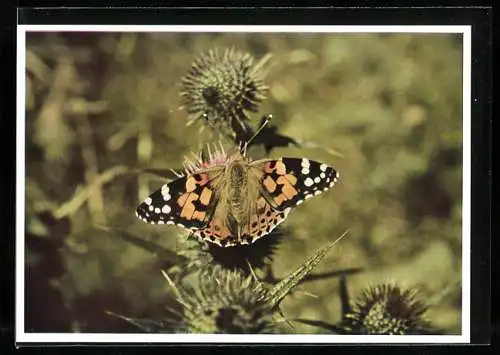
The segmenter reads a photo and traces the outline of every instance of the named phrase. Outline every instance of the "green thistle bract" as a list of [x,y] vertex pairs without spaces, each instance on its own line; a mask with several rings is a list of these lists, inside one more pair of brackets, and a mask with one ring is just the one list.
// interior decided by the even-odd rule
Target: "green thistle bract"
[[188,124],[200,118],[204,118],[214,127],[234,127],[235,122],[244,130],[248,129],[244,122],[248,120],[248,112],[257,112],[259,103],[264,100],[267,89],[263,82],[262,60],[255,65],[254,59],[250,54],[241,52],[234,49],[227,49],[222,52],[217,49],[212,49],[196,58],[189,71],[182,79],[183,91],[181,95],[183,104],[190,116]]
[[373,287],[365,288],[360,298],[353,304],[351,312],[345,315],[344,328],[354,334],[385,334],[394,335],[417,334],[427,334],[429,330],[429,325],[423,318],[423,314],[427,311],[427,306],[415,299],[416,290],[412,289],[408,289],[404,290],[393,284],[384,284]]

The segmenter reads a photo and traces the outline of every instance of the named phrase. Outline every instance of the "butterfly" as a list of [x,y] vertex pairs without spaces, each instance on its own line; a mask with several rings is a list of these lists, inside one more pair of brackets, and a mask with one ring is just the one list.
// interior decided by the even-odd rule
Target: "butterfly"
[[223,247],[250,244],[267,235],[286,219],[291,209],[301,204],[306,200],[331,188],[338,181],[339,175],[334,168],[325,164],[305,158],[283,157],[275,160],[265,159],[253,161],[246,156],[246,151],[239,149],[234,153],[227,155],[221,145],[221,149],[212,153],[209,149],[209,159],[199,158],[194,162],[187,160],[185,164],[185,174],[164,185],[144,200],[136,209],[136,216],[145,223],[173,225],[185,228],[201,239]]

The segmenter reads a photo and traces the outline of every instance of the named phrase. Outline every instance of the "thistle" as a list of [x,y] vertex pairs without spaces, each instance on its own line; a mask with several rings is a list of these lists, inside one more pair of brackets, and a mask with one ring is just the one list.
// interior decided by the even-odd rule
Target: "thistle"
[[280,303],[313,269],[324,258],[326,254],[344,235],[323,247],[306,260],[295,270],[275,285],[264,284],[257,280],[255,274],[246,275],[239,270],[229,270],[217,264],[201,267],[195,275],[196,282],[192,283],[188,275],[182,278],[181,286],[177,287],[166,272],[162,272],[173,292],[173,296],[182,310],[170,308],[171,317],[159,320],[131,318],[109,312],[110,315],[116,316],[148,332],[168,332],[172,331],[194,333],[247,333],[251,334],[264,333],[283,333],[289,331],[279,309]]
[[427,306],[422,302],[416,299],[416,289],[402,289],[398,286],[394,284],[382,284],[377,286],[371,287],[364,289],[358,300],[352,305],[352,309],[344,316],[343,327],[349,334],[385,334],[394,335],[417,334],[427,334],[431,331],[428,322],[424,320],[423,315],[427,310]]
[[230,271],[217,266],[199,271],[197,287],[191,288],[182,287],[178,289],[164,272],[164,275],[173,288],[178,302],[183,306],[184,312],[177,329],[190,333],[217,333],[221,334],[242,333],[272,333],[276,331],[276,325],[273,320],[276,315],[274,305],[266,300],[267,291],[262,284],[250,276],[244,276],[240,271]]
[[251,55],[231,48],[222,51],[214,49],[202,54],[196,58],[187,74],[182,79],[183,91],[181,95],[183,104],[189,115],[188,125],[201,118],[205,119],[212,127],[224,130],[228,128],[236,133],[241,131],[246,132],[250,129],[246,122],[249,118],[248,112],[257,112],[259,103],[265,99],[267,88],[263,82],[264,73],[262,69],[267,56],[257,63]]

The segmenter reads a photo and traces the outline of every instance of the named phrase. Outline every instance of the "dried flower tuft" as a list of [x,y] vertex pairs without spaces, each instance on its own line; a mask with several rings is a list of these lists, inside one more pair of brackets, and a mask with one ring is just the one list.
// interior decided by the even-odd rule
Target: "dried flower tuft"
[[225,151],[224,147],[219,140],[219,144],[212,144],[212,147],[210,144],[206,144],[205,149],[198,153],[199,154],[192,153],[192,158],[185,157],[183,164],[185,172],[188,175],[195,174],[201,171],[212,168],[218,166],[227,164],[231,161],[232,155]]
[[345,315],[343,326],[350,334],[387,334],[394,335],[417,334],[428,334],[431,330],[428,322],[423,319],[423,315],[427,310],[427,306],[423,303],[415,298],[417,292],[414,288],[405,290],[394,284],[383,284],[374,287],[370,287],[365,289],[360,297],[352,306],[352,310]]
[[240,130],[247,131],[248,112],[257,112],[259,103],[265,99],[267,88],[263,82],[264,73],[262,69],[267,56],[256,64],[252,55],[230,48],[222,52],[218,49],[213,49],[197,57],[186,75],[182,78],[183,91],[181,95],[183,104],[190,116],[188,124],[204,117],[212,127],[221,128],[228,127],[232,130]]

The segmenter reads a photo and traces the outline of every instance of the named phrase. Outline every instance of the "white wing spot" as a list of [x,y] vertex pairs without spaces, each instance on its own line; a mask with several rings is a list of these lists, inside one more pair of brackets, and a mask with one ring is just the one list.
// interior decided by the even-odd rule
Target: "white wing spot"
[[335,181],[331,181],[329,185],[331,187],[333,187],[335,183]]
[[151,205],[149,205],[149,211],[153,211],[154,209],[155,208]]
[[171,207],[169,205],[165,204],[162,208],[162,212],[165,214],[169,214],[171,211]]
[[309,177],[305,179],[304,184],[305,186],[309,187],[313,185],[314,184],[313,180]]
[[319,191],[315,191],[314,194],[314,195],[318,195],[321,194],[321,191],[317,190]]
[[159,208],[155,208],[155,210],[154,210],[156,214],[159,214],[160,213],[160,209]]
[[303,167],[301,171],[301,172],[303,175],[307,175],[311,172],[310,171],[308,167]]
[[320,177],[321,179],[325,179],[326,176],[324,172],[322,172],[321,174],[320,172]]
[[164,224],[164,221],[160,221],[162,220],[158,221],[158,224]]
[[153,200],[149,197],[144,200],[144,201],[147,205],[151,205],[152,201]]
[[299,205],[303,203],[305,201],[303,200],[298,200],[296,203],[296,205]]
[[176,224],[172,221],[170,220],[166,222],[167,225],[171,225]]
[[327,165],[325,164],[321,164],[320,166],[320,170],[324,172],[325,171],[327,170]]
[[315,176],[314,181],[316,184],[320,182],[321,181],[320,177],[316,177]]
[[169,193],[169,188],[167,184],[164,184],[161,189],[161,193],[163,197],[164,201],[167,201],[171,199],[171,195]]
[[304,168],[309,168],[310,164],[310,161],[308,159],[304,158],[303,158],[301,162],[301,166]]

